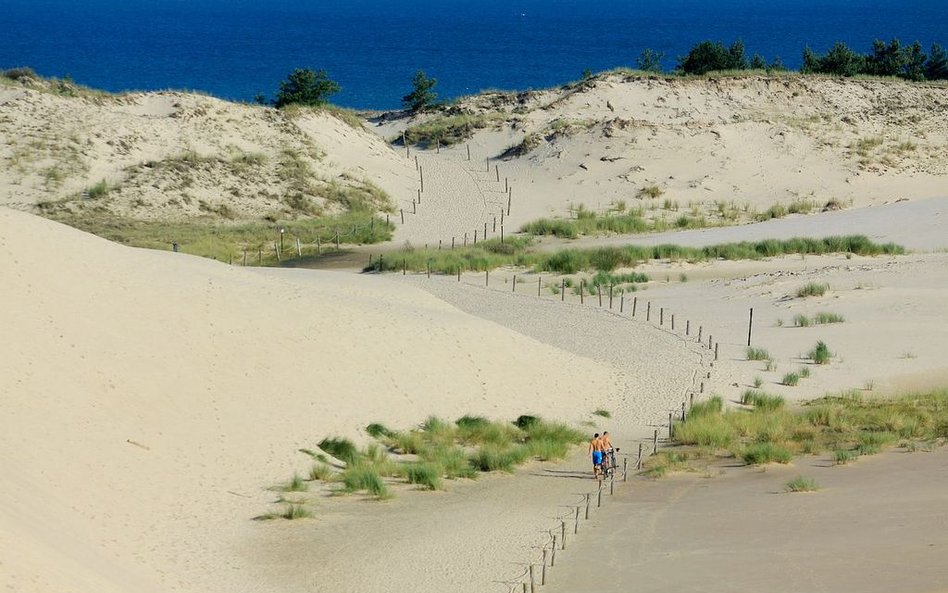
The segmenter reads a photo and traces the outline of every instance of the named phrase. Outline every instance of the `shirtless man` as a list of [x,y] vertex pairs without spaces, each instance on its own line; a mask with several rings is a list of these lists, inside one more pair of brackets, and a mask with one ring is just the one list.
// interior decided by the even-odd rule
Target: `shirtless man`
[[603,457],[603,463],[607,467],[613,467],[615,464],[613,453],[613,446],[607,430],[600,438],[600,443],[602,447]]
[[593,438],[589,444],[589,453],[591,453],[593,462],[594,474],[597,478],[601,476],[603,456],[603,451],[604,451],[601,439],[599,433],[595,433]]

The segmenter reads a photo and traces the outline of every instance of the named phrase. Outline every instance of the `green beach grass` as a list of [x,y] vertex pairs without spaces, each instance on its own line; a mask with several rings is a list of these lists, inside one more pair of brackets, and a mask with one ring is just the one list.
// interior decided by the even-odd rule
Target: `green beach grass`
[[778,397],[751,390],[746,391],[741,401],[751,409],[725,409],[721,397],[716,397],[694,405],[686,421],[675,423],[672,442],[676,445],[648,459],[645,464],[646,475],[654,476],[677,470],[696,470],[716,459],[736,458],[749,465],[773,463],[790,463],[796,455],[828,453],[836,465],[847,464],[864,455],[872,455],[897,445],[909,451],[929,450],[948,441],[948,388],[887,398],[866,397],[859,391],[824,397],[791,409]]
[[718,259],[729,260],[752,260],[794,254],[818,255],[832,253],[850,253],[867,256],[905,254],[904,248],[892,243],[878,244],[861,235],[852,235],[815,239],[803,238],[749,242],[728,243],[705,247],[687,247],[673,244],[590,248],[565,248],[552,252],[540,251],[531,237],[511,237],[504,240],[493,239],[454,249],[403,249],[387,253],[381,263],[376,261],[364,271],[425,271],[429,269],[434,273],[450,275],[465,271],[484,271],[506,266],[515,266],[529,268],[536,272],[572,274],[582,271],[611,272],[619,268],[632,268],[652,260],[664,260],[698,262]]

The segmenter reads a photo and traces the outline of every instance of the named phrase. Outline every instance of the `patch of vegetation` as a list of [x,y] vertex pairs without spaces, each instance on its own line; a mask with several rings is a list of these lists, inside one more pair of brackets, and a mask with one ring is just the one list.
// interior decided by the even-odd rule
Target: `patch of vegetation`
[[745,351],[746,356],[747,360],[752,361],[758,361],[767,360],[771,358],[770,354],[766,349],[760,348],[751,347],[747,347]]
[[650,186],[645,186],[640,189],[637,194],[637,198],[647,198],[656,199],[663,195],[664,191],[657,185],[648,185]]
[[334,481],[338,476],[338,472],[324,462],[315,463],[310,470],[309,479],[313,481]]
[[594,415],[600,416],[606,418],[611,418],[611,413],[607,410],[602,409],[598,409],[593,412]]
[[794,454],[788,449],[768,442],[749,444],[743,451],[741,457],[746,464],[751,465],[760,465],[770,463],[777,463],[786,464],[791,462]]
[[796,296],[799,298],[803,298],[815,296],[824,296],[827,290],[829,290],[829,285],[825,283],[810,282],[798,289]]
[[405,141],[410,144],[417,144],[427,147],[434,146],[438,141],[443,147],[458,143],[473,137],[476,130],[490,127],[502,122],[507,118],[501,113],[477,114],[463,114],[438,116],[419,124],[407,128],[404,133]]
[[365,430],[368,435],[374,438],[390,437],[395,433],[383,424],[379,423],[372,423],[367,425]]
[[308,490],[308,486],[301,476],[294,474],[290,481],[285,484],[282,488],[283,491],[288,492],[303,492]]
[[785,401],[782,397],[752,390],[746,390],[743,394],[741,400],[741,404],[752,406],[756,409],[761,410],[777,410],[781,408],[785,405]]
[[791,372],[785,374],[782,380],[782,383],[787,386],[796,386],[799,384],[800,376],[797,372]]
[[823,341],[818,341],[817,345],[808,353],[808,357],[816,364],[822,365],[829,364],[832,355],[827,346]]
[[[454,249],[405,249],[393,252],[384,259],[384,271],[400,271],[403,265],[412,271],[425,271],[430,263],[431,272],[445,274],[456,274],[458,270],[482,271],[504,266],[531,267],[534,271],[570,274],[588,270],[612,271],[618,268],[633,268],[642,263],[652,260],[684,261],[695,262],[718,259],[731,260],[753,260],[796,253],[800,254],[851,253],[861,255],[904,254],[904,248],[894,244],[875,244],[862,235],[816,239],[771,240],[723,244],[699,248],[668,244],[645,246],[604,247],[583,249],[566,248],[549,253],[537,250],[529,237],[511,237],[502,242],[497,238]],[[378,270],[378,264],[366,270]]]
[[325,438],[318,443],[319,448],[335,458],[348,464],[352,464],[358,461],[361,455],[357,448],[351,440],[339,437]]
[[737,457],[749,464],[776,462],[788,463],[794,455],[830,452],[835,463],[844,465],[862,455],[874,454],[897,443],[910,450],[922,443],[945,443],[948,439],[948,388],[928,393],[911,394],[895,398],[867,398],[857,391],[818,399],[793,410],[787,409],[781,399],[751,391],[744,394],[743,402],[753,404],[753,410],[725,409],[720,398],[716,397],[701,406],[694,405],[686,422],[679,422],[674,425],[673,440],[680,446],[673,449],[681,463],[673,467],[666,464],[648,475],[691,467],[697,463],[720,457]]
[[366,492],[380,499],[391,498],[391,493],[379,474],[378,469],[371,464],[363,463],[356,463],[342,472],[342,481],[346,492]]
[[809,477],[799,476],[798,477],[790,481],[785,485],[785,489],[789,492],[812,492],[821,489],[815,479]]
[[406,467],[405,475],[409,483],[420,485],[426,489],[431,490],[439,490],[443,488],[442,477],[443,470],[440,465],[429,462],[424,463],[410,464]]
[[280,83],[274,106],[279,108],[294,104],[310,106],[321,106],[326,104],[330,96],[339,92],[341,88],[338,83],[330,79],[326,71],[298,68],[293,70],[284,81]]

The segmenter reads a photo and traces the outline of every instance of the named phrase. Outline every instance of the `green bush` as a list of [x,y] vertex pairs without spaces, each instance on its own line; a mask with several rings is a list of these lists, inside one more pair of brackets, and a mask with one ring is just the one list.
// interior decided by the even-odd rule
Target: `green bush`
[[521,415],[514,421],[514,425],[523,430],[525,430],[529,428],[536,423],[540,422],[540,418],[536,416],[528,415]]
[[314,71],[310,69],[304,69],[296,68],[285,80],[281,82],[274,105],[279,108],[294,104],[313,106],[321,106],[327,103],[329,96],[339,92],[341,87],[335,82],[329,79],[327,72],[323,70]]
[[850,450],[836,450],[833,454],[836,465],[844,465],[854,460],[858,457],[858,453]]
[[738,40],[728,48],[719,42],[705,41],[699,43],[692,47],[686,55],[678,59],[678,69],[682,74],[702,75],[712,71],[739,70],[746,70],[749,66],[746,56],[743,42]]
[[800,377],[799,373],[791,372],[785,374],[783,378],[782,383],[787,386],[797,386],[799,383]]

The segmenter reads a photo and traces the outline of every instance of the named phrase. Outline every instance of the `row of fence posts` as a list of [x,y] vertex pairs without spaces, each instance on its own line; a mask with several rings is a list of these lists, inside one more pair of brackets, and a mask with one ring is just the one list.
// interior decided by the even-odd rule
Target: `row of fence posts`
[[[488,226],[492,233],[496,235],[498,231],[498,217],[494,215],[491,221],[484,222],[482,228],[475,229],[471,232],[465,232],[463,237],[451,236],[450,249],[454,250],[459,242],[465,248],[470,241],[474,246],[478,243],[479,234],[482,241],[488,239]],[[499,236],[501,243],[505,243],[505,218],[510,216],[512,204],[512,186],[509,182],[509,178],[504,177],[504,181],[506,201],[506,209],[502,205],[499,211],[500,218],[499,231]],[[424,170],[416,154],[414,160],[419,177],[419,188],[417,192],[417,197],[412,199],[412,214],[417,214],[417,206],[421,204],[424,190]],[[406,148],[406,158],[410,158],[410,148],[403,132],[402,141]],[[500,183],[499,165],[494,164],[495,182]],[[486,171],[489,175],[491,169],[491,158],[485,157]],[[399,212],[401,224],[405,225],[405,211],[402,207]],[[445,247],[446,240],[439,238],[438,245],[439,251]],[[471,161],[470,144],[466,145],[467,153],[467,160]],[[440,142],[436,141],[436,153],[440,153]]]

